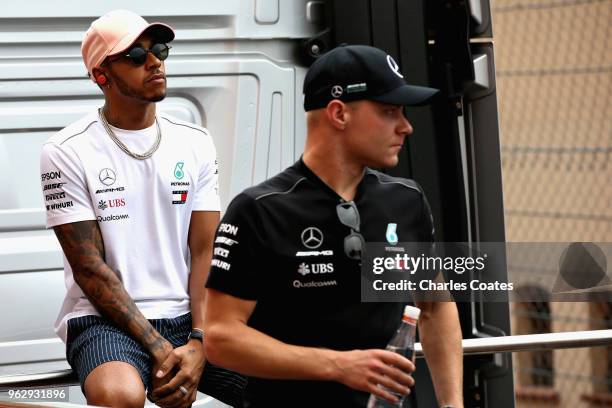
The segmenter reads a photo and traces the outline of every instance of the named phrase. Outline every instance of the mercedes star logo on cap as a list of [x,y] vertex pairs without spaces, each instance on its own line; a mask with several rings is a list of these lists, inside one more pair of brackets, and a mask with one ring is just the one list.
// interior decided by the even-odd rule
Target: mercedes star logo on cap
[[101,170],[99,175],[99,179],[104,185],[109,186],[115,183],[116,180],[116,176],[115,171],[109,168],[105,168]]
[[315,249],[321,246],[323,239],[323,233],[318,228],[314,227],[310,227],[303,230],[301,236],[302,242],[304,246],[310,249]]
[[337,85],[334,85],[331,90],[331,94],[334,98],[338,98],[342,96],[343,92],[343,88],[341,86]]
[[396,61],[389,55],[387,55],[387,62],[390,68],[398,77],[403,78],[404,78],[402,74],[400,72],[400,68]]
[[370,100],[378,103],[401,106],[420,106],[426,104],[438,93],[436,89],[406,84],[399,65],[393,57],[383,50],[374,47],[362,45],[346,45],[334,48],[315,60],[309,69],[304,79],[303,91],[304,95],[303,105],[306,112],[324,108],[333,100],[341,100],[345,102],[352,102],[362,100]]

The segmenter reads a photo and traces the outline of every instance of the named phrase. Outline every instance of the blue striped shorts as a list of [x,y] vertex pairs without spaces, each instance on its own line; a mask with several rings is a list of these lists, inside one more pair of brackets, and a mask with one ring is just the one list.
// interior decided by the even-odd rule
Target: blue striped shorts
[[[67,360],[78,376],[82,390],[86,377],[99,365],[112,361],[120,361],[130,364],[136,368],[147,390],[151,390],[151,366],[150,355],[139,343],[123,331],[117,328],[104,317],[90,315],[69,319],[68,324],[67,343],[66,348]],[[247,381],[244,376],[211,364],[207,362],[198,389],[203,392],[232,406],[242,406],[242,393]],[[186,344],[192,326],[191,313],[176,318],[166,319],[150,319],[149,321],[158,332],[175,347]]]

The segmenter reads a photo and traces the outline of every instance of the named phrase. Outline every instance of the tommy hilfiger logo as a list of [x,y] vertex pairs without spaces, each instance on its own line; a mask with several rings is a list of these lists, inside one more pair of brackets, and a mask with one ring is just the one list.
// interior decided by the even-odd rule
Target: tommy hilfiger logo
[[185,204],[187,200],[188,192],[189,191],[172,191],[172,204]]

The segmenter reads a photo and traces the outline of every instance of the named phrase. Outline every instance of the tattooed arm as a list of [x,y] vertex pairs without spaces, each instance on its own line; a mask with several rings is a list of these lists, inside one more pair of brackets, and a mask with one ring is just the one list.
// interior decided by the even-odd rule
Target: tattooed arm
[[105,262],[105,254],[104,245],[100,230],[96,221],[84,221],[55,226],[54,230],[73,272],[74,279],[99,313],[109,319],[118,327],[124,330],[141,343],[144,348],[152,355],[154,369],[161,364],[172,350],[173,346],[157,332],[142,314],[123,286],[117,275]]

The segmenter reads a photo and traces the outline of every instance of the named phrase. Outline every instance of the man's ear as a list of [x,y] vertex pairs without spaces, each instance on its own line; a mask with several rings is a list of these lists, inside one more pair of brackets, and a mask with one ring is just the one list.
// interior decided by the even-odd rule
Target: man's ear
[[107,73],[102,69],[98,68],[94,68],[92,71],[93,78],[96,83],[97,84],[102,87],[108,85],[110,81]]
[[339,100],[331,100],[325,109],[325,112],[328,120],[331,125],[338,130],[344,130],[351,118],[350,108],[343,102]]

